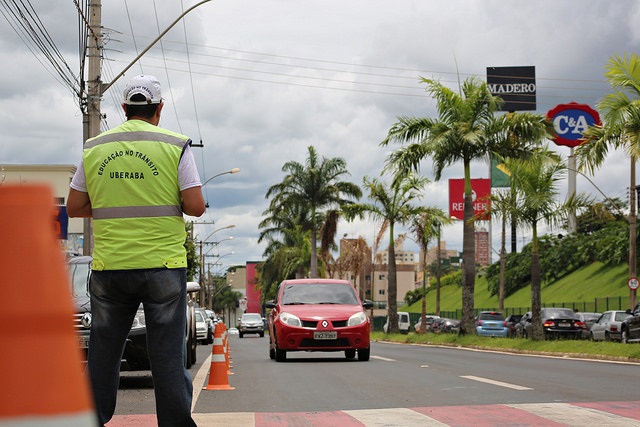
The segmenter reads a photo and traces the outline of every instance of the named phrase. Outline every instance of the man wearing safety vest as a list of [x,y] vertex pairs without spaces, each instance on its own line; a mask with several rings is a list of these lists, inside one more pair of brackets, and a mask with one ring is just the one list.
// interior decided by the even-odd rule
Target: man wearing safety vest
[[142,302],[145,312],[149,357],[154,385],[158,426],[196,426],[191,416],[192,381],[184,365],[186,317],[186,251],[184,245],[186,235],[183,214],[199,217],[205,210],[200,179],[191,150],[189,138],[158,126],[163,105],[160,83],[154,76],[142,75],[133,78],[125,87],[123,108],[128,121],[85,142],[82,160],[71,182],[67,205],[69,217],[93,217],[94,250],[90,285],[92,321],[88,354],[88,368],[98,417],[103,425],[111,419],[115,411],[122,353],[134,316]]

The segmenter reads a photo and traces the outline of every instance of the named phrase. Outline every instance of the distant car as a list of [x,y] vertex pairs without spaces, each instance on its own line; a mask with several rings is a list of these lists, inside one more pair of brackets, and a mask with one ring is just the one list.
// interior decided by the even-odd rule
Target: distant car
[[626,343],[640,342],[640,303],[637,303],[633,310],[627,310],[626,313],[630,315],[622,322],[621,327],[621,342]]
[[602,313],[590,312],[577,312],[575,314],[578,319],[583,322],[584,326],[581,337],[585,339],[590,339],[590,329],[595,322],[599,319]]
[[[541,316],[543,335],[545,339],[560,338],[568,338],[577,339],[581,337],[584,329],[584,323],[577,318],[573,310],[569,308],[551,307],[551,308],[541,308]],[[532,317],[530,311],[523,316],[523,337],[531,337],[532,329],[532,325],[531,321]]]
[[[71,291],[75,307],[74,324],[80,347],[85,361],[90,339],[91,314],[90,298],[88,288],[91,271],[92,256],[70,256],[67,260],[67,267],[71,284]],[[150,370],[147,348],[145,316],[141,305],[135,316],[124,348],[122,370]],[[196,361],[196,351],[197,345],[195,321],[195,313],[192,300],[189,296],[190,293],[199,290],[199,285],[195,282],[187,282],[188,303],[186,307],[187,319],[185,334],[185,367],[190,368]]]
[[[405,333],[405,334],[409,332],[411,327],[410,322],[410,317],[408,312],[397,312],[398,320],[398,326],[400,333]],[[383,325],[383,329],[384,333],[388,333],[388,325],[389,321],[387,316],[385,324]]]
[[245,313],[241,316],[238,328],[239,332],[239,337],[242,338],[246,334],[257,334],[261,337],[264,337],[264,321],[262,317],[259,313]]
[[508,316],[507,316],[505,320],[506,325],[508,330],[507,332],[507,336],[510,337],[516,337],[517,333],[516,328],[518,323],[519,323],[523,316],[523,314],[512,314]]
[[456,319],[444,318],[436,318],[433,322],[431,326],[433,333],[459,333],[460,329],[460,321]]
[[596,322],[590,327],[590,339],[594,341],[621,341],[621,325],[623,320],[631,315],[622,310],[610,310],[604,312]]
[[[433,315],[426,315],[425,318],[425,329],[428,333],[432,331],[432,325],[435,319],[439,319],[440,317],[441,316]],[[416,323],[415,323],[414,327],[414,331],[418,332],[420,329],[422,320],[422,316],[421,315]]]
[[204,344],[208,344],[213,342],[213,335],[210,326],[210,319],[206,318],[206,313],[201,309],[195,309],[196,329],[196,335],[198,342]]
[[299,279],[282,281],[276,292],[276,298],[265,303],[266,308],[271,309],[268,318],[269,340],[269,357],[279,362],[286,361],[287,353],[294,351],[343,351],[347,359],[353,359],[357,355],[359,361],[368,361],[370,357],[370,333],[371,323],[364,309],[373,307],[373,303],[369,300],[361,302],[352,284],[346,280],[323,279]]
[[504,315],[500,312],[490,311],[483,311],[478,314],[475,321],[476,327],[476,331],[479,336],[500,337],[506,337],[508,332],[508,327],[507,327]]

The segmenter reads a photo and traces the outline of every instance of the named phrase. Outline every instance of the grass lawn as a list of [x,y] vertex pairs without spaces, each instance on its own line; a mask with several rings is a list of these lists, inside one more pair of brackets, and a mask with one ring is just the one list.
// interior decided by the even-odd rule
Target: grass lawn
[[431,333],[421,334],[412,333],[406,334],[385,334],[381,332],[371,332],[372,341],[386,341],[408,343],[438,345],[513,352],[520,353],[557,355],[558,356],[569,355],[573,357],[580,357],[635,362],[640,363],[640,344],[624,344],[616,342],[594,342],[587,340],[559,340],[537,341],[519,338],[501,338],[481,337],[476,335],[438,334]]

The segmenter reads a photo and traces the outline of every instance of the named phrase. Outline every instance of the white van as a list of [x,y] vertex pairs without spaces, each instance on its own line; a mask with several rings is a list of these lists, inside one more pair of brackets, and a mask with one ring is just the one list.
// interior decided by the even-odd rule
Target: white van
[[[398,312],[398,322],[399,332],[407,334],[410,330],[410,318],[408,312]],[[383,327],[384,333],[388,333],[388,315],[386,321]]]

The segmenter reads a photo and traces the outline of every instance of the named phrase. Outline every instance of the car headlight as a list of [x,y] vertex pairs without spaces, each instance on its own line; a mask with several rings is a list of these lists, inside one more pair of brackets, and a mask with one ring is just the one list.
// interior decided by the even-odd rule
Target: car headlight
[[290,326],[302,327],[301,326],[303,325],[298,317],[294,315],[289,313],[284,312],[279,315],[281,322],[282,322]]
[[145,328],[146,326],[144,310],[138,310],[133,320],[133,321],[131,329],[138,329]]
[[367,320],[367,316],[364,312],[360,312],[351,316],[348,321],[347,326],[356,326],[365,323]]

